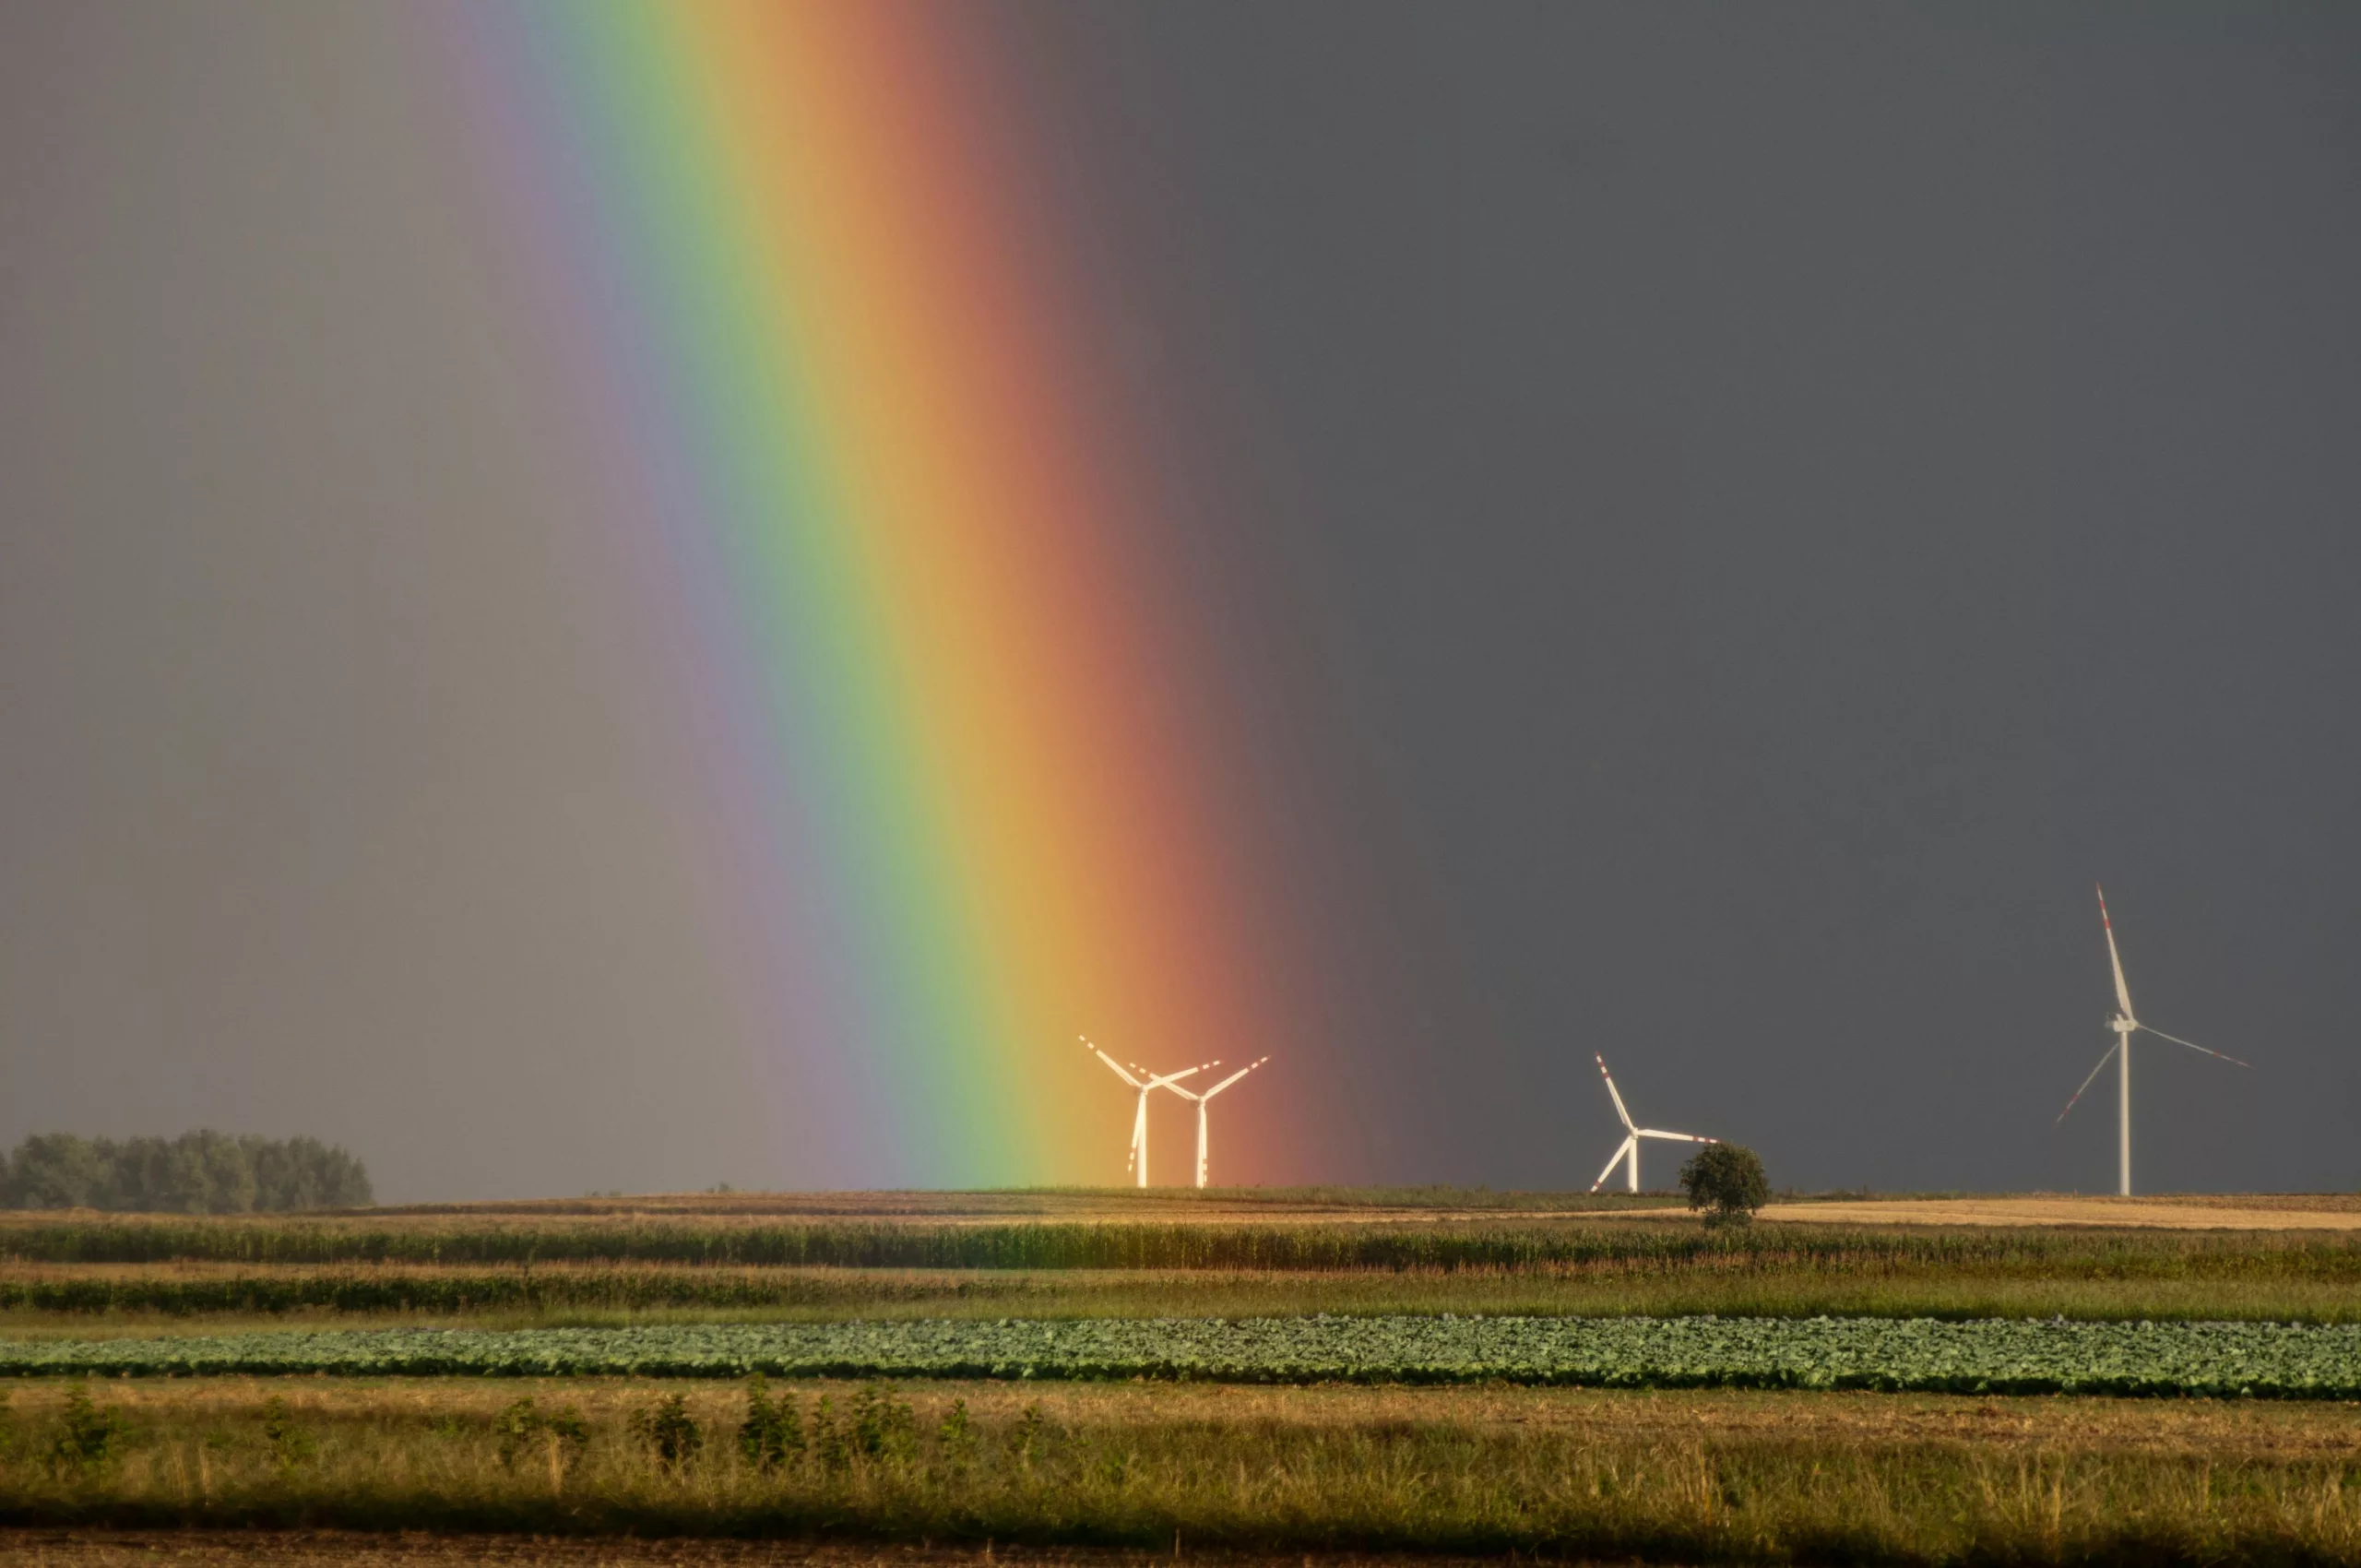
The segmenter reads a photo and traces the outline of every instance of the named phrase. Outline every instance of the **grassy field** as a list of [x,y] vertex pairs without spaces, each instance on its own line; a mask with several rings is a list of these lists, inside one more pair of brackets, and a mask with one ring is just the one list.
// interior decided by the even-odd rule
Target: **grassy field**
[[[748,1400],[742,1386],[691,1386],[672,1420],[675,1459],[662,1456],[660,1392],[635,1380],[407,1384],[381,1388],[234,1380],[106,1386],[77,1418],[71,1384],[17,1390],[0,1522],[23,1526],[412,1527],[581,1534],[848,1535],[881,1539],[1056,1542],[1249,1550],[1507,1551],[1693,1562],[2361,1561],[2361,1413],[2349,1407],[1713,1394],[1655,1396],[1527,1390],[1086,1388],[933,1384],[909,1390],[813,1384],[773,1390],[797,1411],[797,1438],[765,1467],[740,1447]],[[93,1458],[58,1456],[75,1420],[122,1432]]]
[[168,1323],[204,1327],[335,1318],[373,1325],[433,1321],[503,1327],[674,1321],[818,1321],[881,1317],[1270,1316],[1299,1313],[1991,1317],[2361,1322],[2361,1235],[2344,1231],[1882,1226],[1782,1222],[1719,1231],[1643,1209],[1589,1218],[1513,1212],[1483,1218],[1256,1221],[1229,1216],[1147,1224],[1125,1212],[1102,1219],[764,1218],[731,1209],[708,1221],[681,1211],[523,1216],[498,1213],[221,1220],[15,1217],[0,1226],[0,1328],[11,1334],[89,1333]]
[[18,1336],[192,1332],[344,1321],[360,1327],[438,1323],[486,1327],[594,1326],[670,1322],[805,1322],[915,1318],[1258,1317],[1322,1312],[1348,1314],[1847,1316],[2337,1323],[2361,1322],[2361,1282],[2346,1277],[2342,1255],[2236,1272],[2200,1260],[2119,1267],[2103,1260],[2013,1267],[1883,1264],[1847,1269],[1828,1260],[1746,1259],[1737,1264],[1545,1270],[1272,1271],[1045,1271],[756,1269],[655,1265],[517,1266],[55,1267],[0,1265],[0,1334]]
[[[1132,1563],[1175,1550],[1241,1555],[1519,1553],[1687,1562],[2361,1562],[2361,1405],[2340,1403],[1454,1387],[911,1383],[895,1395],[843,1382],[791,1385],[803,1446],[767,1468],[740,1453],[743,1384],[582,1378],[106,1381],[77,1428],[64,1379],[16,1382],[0,1424],[0,1524],[19,1530],[146,1529],[166,1542],[282,1541],[269,1531],[423,1529],[596,1538],[884,1542],[905,1561],[971,1561],[979,1544]],[[1666,1200],[1430,1190],[1383,1192],[706,1194],[228,1219],[44,1214],[0,1216],[0,1337],[49,1341],[282,1328],[614,1326],[1331,1316],[1836,1317],[2361,1323],[2361,1204],[2350,1198],[1877,1200],[1860,1194],[1783,1206],[1750,1229],[1709,1230]],[[703,1442],[676,1466],[650,1448],[645,1417],[675,1391]],[[130,1547],[18,1535],[58,1561],[96,1562]],[[538,1418],[575,1410],[574,1429],[502,1415],[528,1396]]]

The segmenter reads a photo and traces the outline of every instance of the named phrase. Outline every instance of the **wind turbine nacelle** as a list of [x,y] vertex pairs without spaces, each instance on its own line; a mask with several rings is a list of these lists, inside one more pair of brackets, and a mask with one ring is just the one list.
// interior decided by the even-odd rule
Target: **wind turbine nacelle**
[[2118,1033],[2127,1036],[2140,1028],[2135,1019],[2118,1015],[2108,1019],[2108,1028]]

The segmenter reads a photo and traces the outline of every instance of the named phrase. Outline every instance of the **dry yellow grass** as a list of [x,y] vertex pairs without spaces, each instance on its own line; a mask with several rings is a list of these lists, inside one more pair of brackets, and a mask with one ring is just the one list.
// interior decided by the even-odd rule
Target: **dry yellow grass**
[[[428,1231],[460,1223],[476,1231],[691,1223],[712,1229],[829,1221],[959,1225],[1144,1223],[1207,1226],[1330,1224],[1348,1227],[1548,1221],[1695,1223],[1697,1218],[1664,1194],[1607,1195],[1289,1190],[1264,1194],[1173,1188],[1135,1191],[876,1192],[792,1194],[684,1194],[397,1206],[306,1216],[196,1217],[114,1214],[92,1210],[0,1211],[0,1244],[9,1231],[68,1224],[92,1227],[172,1224],[307,1226],[327,1230]],[[1773,1205],[1761,1217],[1775,1223],[1826,1226],[1912,1225],[2275,1230],[2361,1229],[2361,1194],[2165,1194],[2135,1197],[2034,1194],[1815,1200]]]
[[2122,1197],[2044,1195],[1819,1202],[1774,1206],[1761,1212],[1763,1220],[1782,1223],[1849,1226],[1874,1225],[2247,1230],[2361,1230],[2361,1196],[2351,1194],[2282,1194]]
[[[48,1435],[66,1429],[68,1387],[22,1384],[13,1420],[31,1445],[0,1467],[0,1509],[18,1526],[186,1526],[192,1535],[0,1537],[0,1552],[82,1565],[194,1546],[200,1561],[433,1561],[450,1554],[401,1530],[508,1531],[481,1550],[516,1562],[746,1562],[730,1550],[646,1553],[627,1538],[693,1536],[917,1542],[919,1550],[781,1551],[830,1563],[987,1562],[988,1552],[929,1550],[929,1542],[1029,1539],[1028,1562],[1145,1563],[1176,1536],[1250,1563],[1353,1545],[1375,1551],[1521,1551],[1630,1561],[1791,1564],[1835,1560],[1939,1568],[1975,1562],[2049,1565],[2252,1561],[2361,1564],[2361,1495],[2350,1466],[2361,1438],[2361,1406],[1464,1388],[1253,1388],[942,1384],[908,1387],[910,1448],[851,1450],[820,1435],[819,1395],[839,1412],[877,1408],[843,1384],[788,1385],[810,1420],[811,1449],[773,1470],[750,1468],[730,1440],[743,1389],[622,1380],[409,1380],[376,1387],[330,1381],[226,1379],[104,1385],[92,1392],[128,1428],[127,1450],[72,1475],[42,1458]],[[500,1449],[496,1413],[522,1394],[587,1418],[587,1443]],[[708,1441],[678,1466],[660,1465],[623,1419],[676,1392]],[[222,1536],[225,1526],[278,1532],[301,1524],[383,1531],[374,1537]],[[545,1555],[533,1535],[604,1538]],[[1130,1553],[1071,1549],[1116,1541]]]
[[[1078,1431],[1204,1423],[1267,1431],[1376,1430],[1435,1427],[1604,1442],[1784,1439],[1842,1446],[1971,1443],[1982,1450],[2211,1457],[2220,1462],[2278,1462],[2351,1455],[2361,1449],[2361,1403],[1978,1396],[1839,1392],[1809,1395],[1744,1390],[1643,1391],[1499,1386],[1279,1386],[1148,1383],[1110,1384],[945,1381],[906,1384],[902,1391],[930,1427],[960,1400],[983,1422],[1013,1421],[1029,1406],[1058,1425]],[[489,1419],[524,1395],[551,1406],[574,1405],[593,1420],[615,1420],[660,1394],[681,1393],[697,1419],[724,1431],[743,1409],[743,1386],[730,1382],[664,1384],[624,1378],[336,1380],[242,1377],[109,1382],[97,1390],[103,1402],[137,1421],[215,1420],[248,1414],[278,1396],[300,1418],[333,1420],[391,1417]],[[14,1418],[30,1427],[54,1417],[74,1385],[38,1380],[11,1389]],[[823,1394],[844,1399],[846,1384],[806,1380],[775,1384],[813,1402]]]

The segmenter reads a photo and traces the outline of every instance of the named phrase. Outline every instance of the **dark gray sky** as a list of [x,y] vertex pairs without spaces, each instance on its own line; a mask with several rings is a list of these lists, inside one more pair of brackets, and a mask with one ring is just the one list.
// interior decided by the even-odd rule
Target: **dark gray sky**
[[[2112,1180],[2112,1100],[2051,1120],[2107,1041],[2108,984],[2090,883],[2106,881],[2142,1016],[2258,1063],[2250,1075],[2158,1044],[2139,1058],[2140,1180],[2145,1188],[2350,1188],[2361,1150],[2361,839],[2355,828],[2361,626],[2361,13],[2345,6],[1004,6],[993,34],[1100,295],[1116,380],[1154,418],[1257,748],[1254,787],[1299,827],[1299,912],[1328,944],[1305,985],[1329,1033],[1252,1116],[1352,1119],[1360,1167],[1272,1176],[1584,1185],[1616,1139],[1587,1052],[1603,1045],[1642,1116],[1741,1137],[1799,1186],[2103,1188]],[[17,3],[0,14],[0,1140],[30,1131],[310,1130],[352,1146],[395,1198],[787,1182],[737,1085],[758,1042],[694,917],[698,875],[641,719],[659,700],[617,628],[628,614],[569,541],[615,504],[522,458],[552,412],[504,355],[497,250],[435,58],[386,10]]]

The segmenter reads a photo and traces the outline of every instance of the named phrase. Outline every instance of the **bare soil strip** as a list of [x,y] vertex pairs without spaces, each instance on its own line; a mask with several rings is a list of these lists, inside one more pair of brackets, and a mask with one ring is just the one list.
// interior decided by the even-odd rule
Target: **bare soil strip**
[[584,1538],[405,1533],[379,1535],[342,1531],[146,1531],[0,1530],[0,1562],[33,1568],[122,1568],[171,1562],[187,1568],[253,1568],[335,1564],[363,1568],[442,1568],[459,1563],[513,1564],[553,1568],[751,1568],[766,1563],[804,1568],[1146,1568],[1182,1562],[1236,1568],[1293,1568],[1313,1562],[1323,1568],[1450,1568],[1465,1560],[1440,1557],[1292,1552],[1264,1555],[1182,1549],[1180,1555],[1121,1549],[897,1545],[770,1540]]

